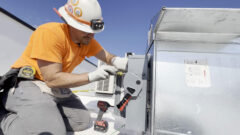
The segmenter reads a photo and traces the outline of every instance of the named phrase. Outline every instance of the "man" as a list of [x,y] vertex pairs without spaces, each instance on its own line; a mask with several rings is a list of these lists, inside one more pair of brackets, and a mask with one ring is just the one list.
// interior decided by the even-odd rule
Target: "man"
[[[90,117],[88,110],[86,108],[76,96],[71,92],[69,88],[75,87],[99,80],[108,78],[109,74],[115,74],[117,70],[126,70],[127,63],[127,59],[114,56],[105,50],[94,38],[94,34],[104,30],[102,19],[101,8],[97,0],[68,0],[67,4],[59,9],[59,12],[67,24],[55,23],[49,23],[39,26],[32,35],[26,48],[21,57],[12,65],[12,69],[22,68],[26,66],[31,66],[33,70],[36,69],[35,80],[26,80],[18,82],[16,88],[10,89],[3,99],[6,110],[10,112],[5,116],[1,122],[1,127],[4,135],[66,135],[66,131],[80,131],[89,127]],[[92,72],[79,74],[75,74],[71,73],[75,67],[83,61],[85,57],[89,57],[94,56],[110,65],[106,66],[103,66]]]

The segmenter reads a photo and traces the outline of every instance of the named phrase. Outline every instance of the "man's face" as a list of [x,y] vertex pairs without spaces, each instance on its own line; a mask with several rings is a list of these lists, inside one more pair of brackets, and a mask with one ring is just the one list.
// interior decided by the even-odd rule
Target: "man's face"
[[94,36],[94,33],[84,33],[86,32],[79,31],[78,36],[77,36],[81,44],[85,44],[85,45],[89,44],[89,43]]
[[71,37],[74,38],[72,40],[77,43],[84,44],[84,45],[88,45],[92,38],[93,40],[94,36],[94,33],[87,33],[79,30],[72,27]]

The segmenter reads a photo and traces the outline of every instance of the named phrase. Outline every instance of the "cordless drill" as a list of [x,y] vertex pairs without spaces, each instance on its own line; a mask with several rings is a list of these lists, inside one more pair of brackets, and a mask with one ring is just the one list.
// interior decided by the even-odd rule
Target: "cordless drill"
[[112,107],[108,102],[104,101],[98,101],[97,105],[99,109],[98,117],[97,118],[94,125],[94,130],[102,132],[107,132],[108,128],[108,122],[103,120],[102,119],[103,114],[106,112],[109,107]]

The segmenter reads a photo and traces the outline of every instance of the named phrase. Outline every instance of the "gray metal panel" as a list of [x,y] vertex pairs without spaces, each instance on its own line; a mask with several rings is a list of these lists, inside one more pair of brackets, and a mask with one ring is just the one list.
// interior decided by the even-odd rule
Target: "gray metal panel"
[[239,40],[235,40],[240,37],[240,35],[239,34],[231,33],[199,33],[193,32],[195,33],[181,32],[164,32],[158,31],[156,34],[155,40],[162,41],[182,42],[191,42],[206,43],[223,44],[235,44],[240,42]]
[[239,39],[235,39],[236,42],[238,40],[239,43],[235,42],[234,44],[224,44],[208,43],[190,42],[178,42],[160,41],[155,41],[155,45],[161,45],[155,49],[158,49],[155,51],[166,51],[173,52],[171,51],[180,52],[197,52],[214,53],[226,53],[235,54],[239,54],[240,50],[238,43],[239,45],[240,43],[240,37]]
[[206,8],[165,8],[164,11],[163,18],[158,18],[162,20],[158,23],[161,24],[156,26],[156,31],[180,32],[201,33],[240,33],[240,27],[235,27],[233,26],[238,26],[240,23],[240,9],[236,9]]
[[240,9],[197,9],[165,8],[159,18],[154,30],[153,55],[154,59],[153,64],[153,80],[152,84],[153,89],[152,126],[152,130],[151,134],[168,135],[215,135],[238,134],[238,126],[240,123],[240,116],[238,115],[240,103],[239,97],[240,71],[240,35],[240,27],[238,27],[240,20]]
[[[147,85],[147,80],[148,72],[147,74],[148,69],[147,68],[148,62],[148,58],[143,55],[132,55],[134,56],[129,56],[128,67],[128,72],[132,74],[134,74],[140,78],[141,78],[141,85],[142,87],[140,92],[137,97],[133,97],[129,102],[126,108],[126,127],[125,125],[126,130],[136,132],[134,133],[142,134],[146,129],[146,113]],[[136,80],[135,82],[131,81],[128,82],[124,81],[124,87],[131,86],[132,86],[132,83],[136,83]]]
[[[240,110],[239,88],[240,80],[240,59],[239,55],[233,54],[218,54],[198,53],[176,52],[163,52],[159,51],[157,54],[156,90],[155,129],[155,133],[165,133],[169,132],[182,133],[191,133],[195,135],[215,135],[238,134],[238,126],[240,123],[240,117],[238,113]],[[186,61],[199,61],[199,65],[186,63]],[[201,68],[205,69],[210,74],[204,79],[204,73]],[[193,77],[188,77],[190,73]],[[207,82],[200,82],[205,80]],[[193,82],[198,80],[199,82]]]
[[230,43],[234,44],[236,39],[240,37],[240,27],[238,27],[240,20],[240,9],[218,8],[166,8],[164,7],[152,20],[150,27],[148,41],[148,50],[154,39],[155,40],[164,41],[185,42],[214,43],[218,44],[222,44]]
[[155,49],[157,49],[153,44],[149,50],[149,54],[152,55],[152,59],[151,64],[152,64],[151,66],[153,67],[149,67],[152,69],[148,69],[153,71],[150,72],[152,75],[150,79],[153,81],[148,83],[151,83],[149,84],[152,89],[151,90],[151,99],[152,97],[151,104],[151,110],[150,114],[151,112],[150,119],[151,123],[150,124],[150,135],[154,135],[155,125],[155,117],[156,113],[155,112],[157,107],[156,104],[156,82],[157,84],[156,79],[156,74],[157,70],[156,66],[157,62],[157,50]]

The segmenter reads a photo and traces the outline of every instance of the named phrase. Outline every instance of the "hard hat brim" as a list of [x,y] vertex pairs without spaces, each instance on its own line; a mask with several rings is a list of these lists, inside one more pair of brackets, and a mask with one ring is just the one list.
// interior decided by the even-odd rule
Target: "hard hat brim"
[[60,10],[58,10],[62,17],[66,20],[67,24],[68,24],[73,27],[79,30],[89,33],[98,33],[103,31],[104,29],[104,28],[100,30],[93,30],[89,25],[85,24],[79,22],[73,18],[65,11],[65,7],[63,6],[58,9]]

